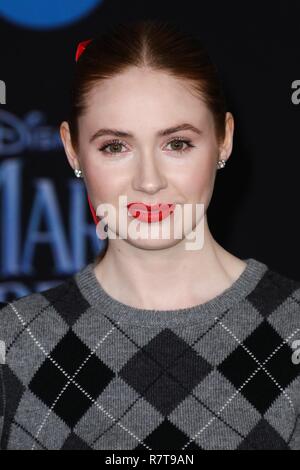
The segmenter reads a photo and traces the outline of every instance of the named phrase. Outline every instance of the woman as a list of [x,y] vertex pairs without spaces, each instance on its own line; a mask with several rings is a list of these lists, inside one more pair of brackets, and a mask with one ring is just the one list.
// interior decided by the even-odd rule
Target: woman
[[[3,423],[1,445],[3,449],[138,449],[142,450],[173,449],[188,451],[203,449],[300,449],[299,405],[300,395],[298,348],[300,336],[300,284],[269,269],[267,265],[253,258],[239,259],[217,243],[209,230],[206,213],[212,196],[217,170],[224,167],[232,151],[234,123],[232,114],[228,112],[215,66],[198,40],[169,23],[146,20],[116,26],[99,37],[85,41],[78,46],[70,118],[61,124],[60,133],[68,161],[77,177],[83,177],[98,236],[106,238],[105,250],[92,262],[58,286],[14,301],[1,308],[2,339],[6,345],[6,362],[2,365]],[[104,216],[103,204],[110,208]],[[156,237],[150,229],[156,228]]]

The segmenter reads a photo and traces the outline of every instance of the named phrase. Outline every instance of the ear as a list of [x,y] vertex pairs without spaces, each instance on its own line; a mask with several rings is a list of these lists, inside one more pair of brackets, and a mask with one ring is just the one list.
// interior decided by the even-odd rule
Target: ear
[[69,163],[73,170],[78,169],[80,169],[80,164],[77,153],[76,152],[72,144],[70,130],[69,125],[67,121],[63,121],[60,126],[60,134],[64,147],[65,152],[68,159]]
[[220,158],[226,160],[230,157],[232,150],[233,144],[234,124],[234,120],[233,116],[231,112],[227,112],[225,118],[225,135],[224,140],[221,146],[220,147]]

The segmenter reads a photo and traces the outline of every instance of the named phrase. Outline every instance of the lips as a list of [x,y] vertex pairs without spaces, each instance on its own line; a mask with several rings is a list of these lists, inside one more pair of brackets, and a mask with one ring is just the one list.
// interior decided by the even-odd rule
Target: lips
[[136,202],[138,203],[131,203],[127,205],[129,215],[141,221],[150,223],[160,221],[167,217],[173,212],[175,208],[175,204],[164,203],[160,203],[152,205],[147,205],[147,204]]

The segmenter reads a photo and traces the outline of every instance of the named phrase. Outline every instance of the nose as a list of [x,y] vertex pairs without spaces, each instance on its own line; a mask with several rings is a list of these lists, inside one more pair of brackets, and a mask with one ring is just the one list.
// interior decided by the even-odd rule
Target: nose
[[167,181],[166,176],[163,171],[153,152],[148,153],[144,152],[140,157],[138,165],[137,165],[133,180],[133,189],[151,194],[158,192],[158,191],[167,187]]

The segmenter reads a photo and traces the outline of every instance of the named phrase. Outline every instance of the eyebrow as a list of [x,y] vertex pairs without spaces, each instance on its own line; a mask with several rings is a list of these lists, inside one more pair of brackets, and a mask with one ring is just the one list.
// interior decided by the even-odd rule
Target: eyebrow
[[[103,128],[96,131],[92,136],[89,141],[91,143],[97,138],[106,135],[112,135],[118,137],[127,137],[134,138],[134,135],[128,132],[115,129]],[[180,131],[185,130],[189,130],[200,135],[202,131],[194,126],[188,123],[185,123],[159,131],[155,134],[159,137],[164,136]]]

